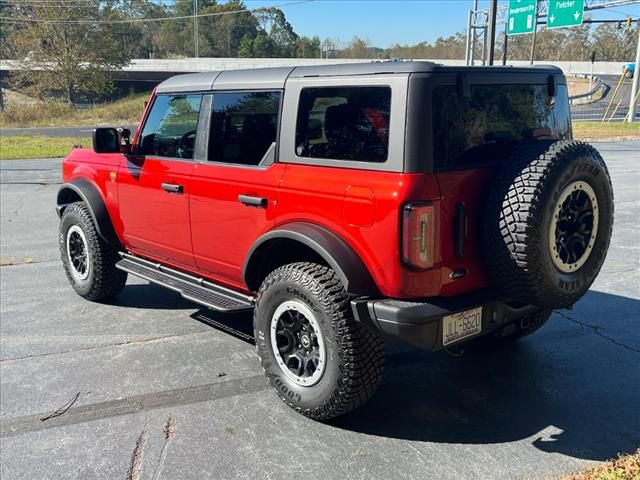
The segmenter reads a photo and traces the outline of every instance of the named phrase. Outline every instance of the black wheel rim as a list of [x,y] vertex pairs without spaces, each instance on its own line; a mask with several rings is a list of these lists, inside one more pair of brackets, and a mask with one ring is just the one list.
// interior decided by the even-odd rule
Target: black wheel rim
[[550,245],[552,249],[554,263],[559,270],[566,273],[575,271],[581,267],[589,256],[595,240],[598,221],[597,202],[593,189],[585,182],[580,181],[573,183],[563,190],[554,210],[554,216],[550,233]]
[[89,255],[86,241],[82,232],[78,226],[73,226],[69,231],[67,235],[67,253],[70,265],[75,276],[81,279],[85,279],[88,275],[89,265]]
[[272,317],[271,332],[272,348],[282,371],[295,382],[301,385],[308,386],[315,384],[320,378],[324,370],[325,361],[324,344],[317,321],[309,308],[300,301],[288,301],[280,305]]

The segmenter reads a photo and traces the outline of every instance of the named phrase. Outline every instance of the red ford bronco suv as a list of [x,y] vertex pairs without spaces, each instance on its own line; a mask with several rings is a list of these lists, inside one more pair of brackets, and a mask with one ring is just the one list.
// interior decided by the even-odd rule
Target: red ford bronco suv
[[458,349],[465,343],[488,346],[517,339],[543,326],[553,309],[570,307],[587,291],[603,264],[612,231],[613,199],[609,173],[599,153],[587,144],[573,141],[566,82],[561,70],[551,67],[449,67],[426,62],[382,62],[365,64],[228,71],[181,75],[166,80],[155,89],[132,139],[127,130],[95,129],[92,149],[75,149],[63,163],[64,182],[57,196],[60,252],[66,275],[77,293],[88,300],[103,301],[120,293],[130,273],[181,293],[185,298],[218,311],[253,310],[255,341],[265,374],[282,400],[303,414],[321,421],[343,414],[366,402],[376,391],[383,369],[383,339],[398,339],[426,350]]

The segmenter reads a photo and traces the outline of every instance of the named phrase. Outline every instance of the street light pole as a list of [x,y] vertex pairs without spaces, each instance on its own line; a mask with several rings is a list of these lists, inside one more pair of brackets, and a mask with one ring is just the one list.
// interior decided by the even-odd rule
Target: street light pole
[[635,62],[635,66],[632,85],[628,118],[628,122],[634,122],[635,118],[636,110],[636,102],[638,95],[638,89],[640,76],[640,72],[639,68],[640,64],[640,19],[638,22],[638,41]]
[[538,4],[536,1],[536,10],[534,16],[534,26],[531,46],[530,57],[530,64],[532,65],[534,64],[535,50],[536,45],[537,29],[538,8]]
[[488,27],[487,32],[489,45],[488,58],[488,65],[494,65],[495,41],[496,28],[497,8],[497,0],[491,0],[489,10]]

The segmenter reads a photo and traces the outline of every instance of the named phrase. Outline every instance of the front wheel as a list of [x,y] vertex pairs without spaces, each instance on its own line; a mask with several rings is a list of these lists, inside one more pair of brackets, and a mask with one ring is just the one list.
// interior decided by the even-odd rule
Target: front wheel
[[59,244],[62,262],[67,277],[74,290],[83,298],[93,301],[102,301],[117,295],[124,287],[127,277],[127,273],[114,267],[118,259],[117,251],[105,242],[99,235],[88,207],[82,202],[71,203],[65,210],[60,221],[59,236]]
[[373,396],[381,380],[384,361],[383,341],[356,322],[351,312],[347,294],[335,272],[326,266],[310,263],[295,263],[280,267],[267,276],[258,293],[254,315],[254,330],[257,349],[265,374],[281,399],[291,407],[306,416],[318,420],[327,420],[343,414],[363,404]]

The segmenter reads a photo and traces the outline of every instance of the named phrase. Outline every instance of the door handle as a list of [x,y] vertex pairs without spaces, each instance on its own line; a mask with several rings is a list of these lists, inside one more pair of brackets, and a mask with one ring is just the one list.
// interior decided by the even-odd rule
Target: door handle
[[183,185],[166,183],[162,183],[161,186],[162,189],[169,193],[181,194],[185,191]]
[[268,198],[264,197],[258,197],[246,195],[240,194],[242,195],[238,195],[238,201],[245,205],[254,207],[267,208],[268,204]]

